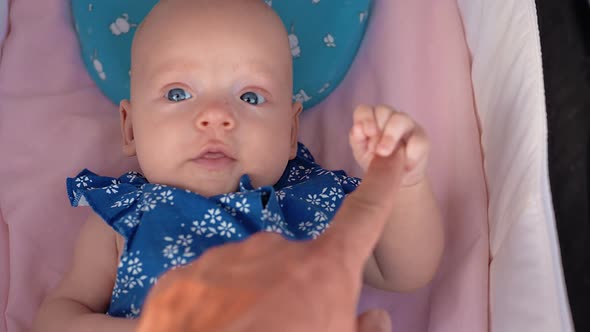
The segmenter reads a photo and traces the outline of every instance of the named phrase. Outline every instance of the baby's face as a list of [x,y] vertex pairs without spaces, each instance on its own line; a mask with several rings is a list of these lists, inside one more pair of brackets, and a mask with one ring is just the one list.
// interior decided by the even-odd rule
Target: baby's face
[[235,191],[242,174],[249,174],[254,186],[273,185],[278,181],[288,162],[296,153],[298,115],[302,107],[292,102],[292,66],[287,35],[279,18],[260,0],[169,0],[161,3],[152,11],[136,35],[132,51],[131,100],[120,103],[126,152],[137,155],[142,171],[149,181],[188,189],[209,196]]

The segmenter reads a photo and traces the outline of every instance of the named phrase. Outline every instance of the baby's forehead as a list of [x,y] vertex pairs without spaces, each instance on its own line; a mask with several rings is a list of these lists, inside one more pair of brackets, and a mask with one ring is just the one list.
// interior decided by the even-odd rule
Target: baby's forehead
[[216,22],[223,24],[238,22],[251,23],[243,26],[245,28],[252,24],[257,25],[264,25],[274,29],[285,30],[281,20],[271,7],[270,7],[262,0],[163,0],[156,4],[148,14],[138,28],[138,32],[144,29],[144,26],[160,24],[164,27],[182,25],[186,26],[190,25],[198,27]]
[[167,0],[156,5],[139,27],[134,37],[132,49],[132,65],[147,58],[153,59],[157,57],[157,62],[165,62],[169,57],[176,56],[175,49],[187,49],[190,56],[202,58],[209,54],[223,54],[232,53],[243,58],[240,65],[249,63],[249,55],[255,56],[252,66],[265,66],[267,62],[274,63],[278,61],[281,66],[286,66],[285,70],[291,71],[292,61],[286,29],[278,15],[261,0]]
[[[140,94],[148,86],[165,86],[173,81],[192,82],[196,84],[207,84],[214,80],[218,82],[243,82],[282,92],[278,94],[291,97],[293,86],[293,66],[287,31],[278,15],[261,0],[168,0],[156,6],[141,24],[134,37],[131,53],[130,89],[132,95]],[[204,1],[207,6],[195,6]]]
[[[243,34],[254,34],[258,36],[257,44],[274,43],[274,47],[288,47],[288,34],[280,18],[263,0],[164,0],[157,4],[141,23],[136,31],[133,42],[133,48],[140,48],[137,46],[147,42],[149,48],[154,49],[161,45],[154,44],[154,39],[174,39],[175,35],[189,30],[195,38],[205,34],[222,37],[228,40],[243,38]],[[194,38],[185,38],[185,43]]]

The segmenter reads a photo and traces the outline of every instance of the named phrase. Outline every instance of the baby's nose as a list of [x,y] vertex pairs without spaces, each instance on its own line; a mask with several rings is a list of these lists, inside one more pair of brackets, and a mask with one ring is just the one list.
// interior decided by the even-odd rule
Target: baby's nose
[[199,115],[196,120],[196,124],[197,128],[204,130],[205,129],[217,129],[232,130],[235,125],[235,120],[231,114],[227,110],[216,108],[212,109],[206,110]]

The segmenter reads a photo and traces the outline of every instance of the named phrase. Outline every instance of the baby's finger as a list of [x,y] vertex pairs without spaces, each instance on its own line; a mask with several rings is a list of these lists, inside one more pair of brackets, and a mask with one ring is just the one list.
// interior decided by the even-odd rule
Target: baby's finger
[[364,134],[363,127],[361,123],[354,123],[351,129],[349,134],[350,138],[356,142],[365,142],[367,138]]
[[393,113],[385,127],[380,140],[376,148],[376,153],[381,156],[387,156],[391,154],[397,146],[401,140],[404,140],[413,134],[416,124],[406,113]]
[[375,117],[373,108],[368,105],[359,105],[355,110],[353,114],[353,123],[354,125],[358,124],[362,124],[363,131],[366,136],[371,137],[378,135],[378,130]]
[[362,124],[354,124],[351,129],[349,135],[349,143],[352,149],[355,158],[358,160],[368,151],[368,144],[369,142],[367,138],[363,133]]
[[392,115],[396,113],[396,111],[391,108],[387,106],[381,105],[379,105],[375,107],[374,113],[378,128],[381,131],[385,128],[386,124]]

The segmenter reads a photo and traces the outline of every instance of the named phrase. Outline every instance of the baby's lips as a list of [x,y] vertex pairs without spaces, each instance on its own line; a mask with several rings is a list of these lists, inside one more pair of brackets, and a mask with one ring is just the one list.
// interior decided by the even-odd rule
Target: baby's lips
[[227,158],[234,159],[229,157],[224,153],[222,152],[207,152],[205,153],[199,157],[197,158],[210,159],[216,159]]
[[220,141],[212,140],[203,145],[201,149],[195,159],[199,159],[209,155],[209,159],[220,158],[226,157],[230,159],[235,160],[235,154],[231,150],[228,145]]

